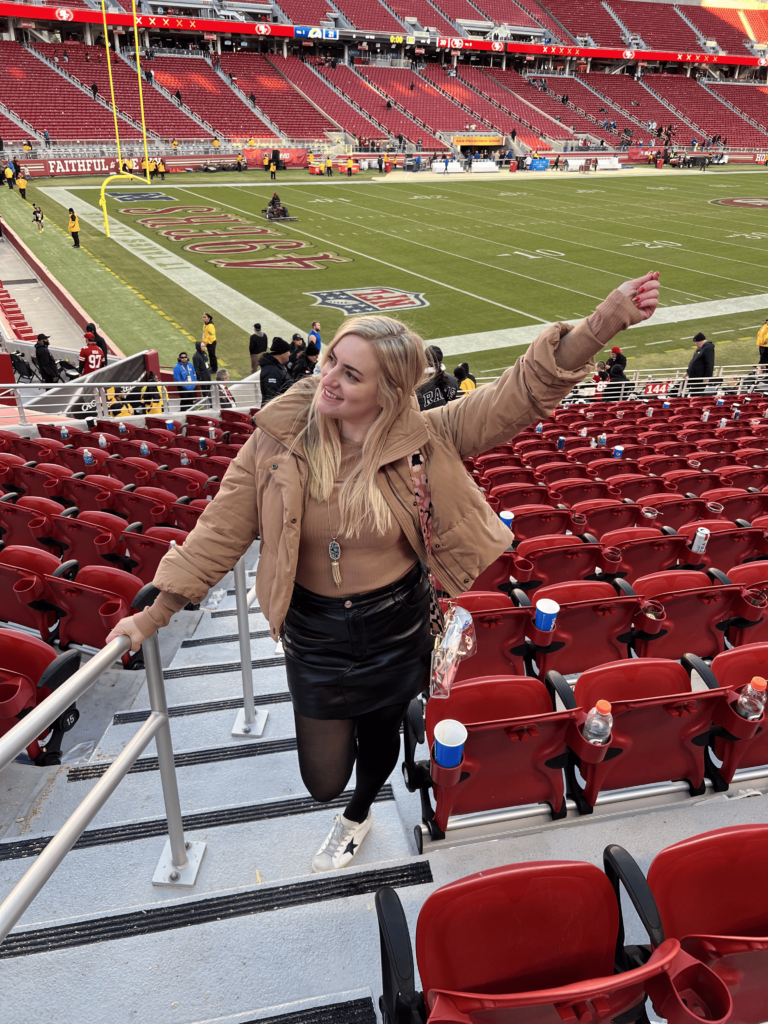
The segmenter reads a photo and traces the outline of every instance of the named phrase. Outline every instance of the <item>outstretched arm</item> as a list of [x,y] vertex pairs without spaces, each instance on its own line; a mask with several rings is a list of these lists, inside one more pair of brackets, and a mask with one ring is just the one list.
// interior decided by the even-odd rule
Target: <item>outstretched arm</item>
[[589,373],[594,371],[594,355],[620,331],[648,319],[657,308],[659,291],[658,272],[650,272],[641,278],[625,283],[611,293],[591,316],[574,327],[569,324],[557,323],[547,326],[521,357],[496,381],[466,394],[462,400],[425,413],[431,427],[453,445],[463,458],[478,454],[509,440],[534,422],[548,417],[567,394]]

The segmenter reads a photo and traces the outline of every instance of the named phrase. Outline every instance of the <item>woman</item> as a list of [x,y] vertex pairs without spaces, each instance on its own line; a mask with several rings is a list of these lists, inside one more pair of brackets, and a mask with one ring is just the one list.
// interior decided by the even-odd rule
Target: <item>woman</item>
[[166,409],[169,409],[168,394],[167,388],[161,385],[158,381],[158,377],[152,370],[147,375],[148,383],[140,388],[140,399],[145,415],[162,415]]
[[[195,352],[192,359],[193,367],[197,381],[212,381],[211,368],[206,349],[207,347],[205,341],[197,341],[195,344]],[[209,389],[204,389],[203,394],[204,402],[206,405],[210,403],[210,396]]]
[[[458,401],[421,414],[411,398],[425,371],[421,339],[396,320],[377,315],[349,318],[323,352],[321,374],[301,380],[259,412],[259,427],[230,465],[219,492],[184,543],[163,557],[154,581],[161,592],[152,607],[120,622],[108,639],[125,633],[135,649],[188,602],[198,603],[260,535],[261,544],[256,583],[258,601],[274,639],[283,638],[288,684],[294,708],[299,765],[304,782],[315,800],[330,801],[342,793],[357,763],[354,793],[314,858],[314,872],[348,866],[371,826],[370,806],[398,761],[399,727],[411,700],[425,688],[432,645],[429,622],[430,591],[423,565],[425,559],[448,593],[457,597],[509,546],[509,534],[464,469],[461,460],[506,441],[550,412],[593,367],[592,356],[620,330],[649,317],[658,303],[658,275],[653,272],[614,291],[587,322],[549,325],[520,359],[497,380]],[[432,538],[427,552],[423,530]]]
[[218,370],[218,363],[216,355],[216,347],[217,343],[216,334],[216,329],[214,324],[212,315],[207,312],[203,314],[203,331],[202,340],[205,345],[205,349],[210,365],[210,371],[215,374]]
[[80,228],[79,225],[79,220],[73,209],[74,208],[68,208],[68,230],[73,240],[73,248],[80,248],[79,235]]
[[458,381],[452,376],[447,374],[442,363],[443,353],[437,346],[429,346],[424,352],[427,362],[426,377],[417,387],[415,392],[419,407],[422,412],[432,408],[444,406],[457,397],[459,390]]
[[316,345],[311,341],[290,369],[291,374],[295,381],[307,376],[312,376],[315,372],[315,368],[318,361],[319,351]]

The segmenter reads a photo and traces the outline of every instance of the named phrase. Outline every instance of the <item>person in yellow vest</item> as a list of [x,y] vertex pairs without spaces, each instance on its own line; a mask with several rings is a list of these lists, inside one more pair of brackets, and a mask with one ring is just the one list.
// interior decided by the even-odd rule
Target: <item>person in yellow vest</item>
[[150,174],[150,179],[153,180],[157,173],[157,163],[154,158],[150,160],[149,168]]
[[144,177],[146,177],[147,165],[146,158],[142,158],[140,164],[140,168]]
[[23,145],[23,149],[25,153],[27,153],[31,152],[32,147],[30,142],[28,141],[30,140],[25,140]]
[[326,176],[332,177],[333,171],[333,166],[332,159],[329,155],[326,160],[325,165]]
[[26,201],[26,195],[27,181],[24,174],[23,170],[20,170],[17,176],[16,184],[17,184],[21,198]]
[[347,173],[348,179],[352,177],[353,160],[350,155],[347,159],[346,164]]
[[162,157],[157,161],[157,170],[163,182],[165,179],[166,167]]
[[453,370],[453,375],[459,383],[459,388],[460,392],[468,392],[476,389],[476,384],[469,376],[467,372],[461,364]]
[[175,137],[172,141],[171,146],[172,144],[172,149],[176,150],[177,149],[179,144],[177,139]]
[[161,415],[168,406],[168,393],[167,388],[159,384],[158,378],[151,370],[148,374],[148,379],[149,383],[143,386],[140,391],[142,404],[146,415]]
[[216,353],[216,331],[211,314],[207,313],[203,313],[203,326],[202,340],[205,344],[210,364],[211,371],[215,373],[218,369],[218,363]]
[[389,154],[385,154],[384,159],[384,168],[385,174],[389,173],[390,167],[390,161]]
[[10,166],[7,166],[4,171],[4,177],[9,189],[13,192],[13,172]]
[[128,400],[130,389],[126,388],[118,390],[113,386],[108,388],[105,391],[108,407],[108,413],[110,417],[121,417],[134,415],[134,411],[133,407]]
[[80,248],[79,235],[80,228],[79,225],[79,220],[72,207],[68,211],[69,216],[68,223],[68,230],[73,239],[73,248]]
[[243,169],[243,156],[241,152],[236,159],[237,171],[242,173]]
[[269,166],[270,176],[271,180],[276,180],[276,172],[277,168],[273,159]]
[[759,349],[759,364],[768,364],[768,318],[759,330],[757,336],[757,345]]
[[257,145],[256,144],[255,140],[252,135],[248,140],[246,144],[248,148],[253,148]]
[[217,150],[220,148],[220,142],[218,138],[214,138],[213,142],[212,144],[214,149]]
[[265,171],[266,173],[269,169],[270,164],[270,160],[269,156],[266,152],[263,157],[262,163]]

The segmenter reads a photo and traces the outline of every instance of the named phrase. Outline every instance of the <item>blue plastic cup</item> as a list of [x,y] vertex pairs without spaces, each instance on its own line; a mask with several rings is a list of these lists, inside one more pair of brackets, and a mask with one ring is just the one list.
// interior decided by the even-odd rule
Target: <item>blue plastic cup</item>
[[613,450],[613,457],[616,459],[622,459],[624,451],[624,446],[616,445]]
[[565,436],[559,436],[557,440],[556,447],[557,445],[557,450],[564,450],[565,440]]
[[535,623],[536,628],[545,632],[553,630],[555,625],[557,615],[561,607],[555,601],[548,599],[541,599],[536,602]]
[[499,514],[500,521],[511,530],[513,526],[514,513],[510,511],[504,511]]
[[434,731],[434,760],[440,766],[446,768],[453,768],[458,766],[462,760],[464,747],[468,734],[463,724],[455,720],[445,719],[437,724]]

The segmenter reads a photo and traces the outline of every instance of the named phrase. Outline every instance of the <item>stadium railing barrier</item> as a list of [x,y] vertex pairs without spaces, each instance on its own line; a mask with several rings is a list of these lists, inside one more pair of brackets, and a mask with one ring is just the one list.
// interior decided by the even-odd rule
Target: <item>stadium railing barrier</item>
[[[149,717],[53,838],[0,905],[0,943],[4,940],[151,741],[155,740],[169,836],[152,880],[153,885],[190,888],[195,884],[206,846],[204,842],[185,841],[158,637],[156,633],[142,644],[151,713]],[[84,693],[131,647],[129,637],[121,636],[112,641],[0,739],[0,770],[4,769]],[[151,583],[138,593],[133,605],[137,610],[151,603],[158,592]]]
[[250,640],[249,611],[256,599],[255,583],[251,590],[247,591],[245,555],[239,560],[234,569],[235,596],[244,702],[243,707],[238,711],[231,735],[243,738],[259,738],[263,733],[268,717],[268,711],[255,708],[254,699],[252,658]]

